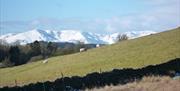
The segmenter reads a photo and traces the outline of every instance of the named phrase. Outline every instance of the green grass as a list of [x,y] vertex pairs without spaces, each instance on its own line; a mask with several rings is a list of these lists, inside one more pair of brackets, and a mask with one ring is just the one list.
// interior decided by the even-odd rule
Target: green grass
[[22,85],[30,83],[34,83],[38,81],[44,81],[51,80],[51,81],[61,77],[61,72],[66,76],[76,76],[74,75],[82,76],[86,75],[88,73],[95,72],[99,72],[100,68],[103,71],[109,71],[115,68],[138,68],[143,67],[148,65],[157,64],[163,63],[168,61],[168,60],[180,57],[180,28],[160,33],[147,36],[135,39],[119,42],[119,43],[89,50],[85,52],[62,56],[54,57],[47,59],[49,60],[47,64],[43,64],[42,61],[27,64],[10,68],[6,68],[0,69],[0,86],[10,86],[14,85],[16,79],[18,84],[18,85]]

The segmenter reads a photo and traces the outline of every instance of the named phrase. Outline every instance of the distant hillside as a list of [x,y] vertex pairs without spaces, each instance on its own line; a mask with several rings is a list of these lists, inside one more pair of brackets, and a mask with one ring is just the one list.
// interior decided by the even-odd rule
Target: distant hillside
[[87,44],[110,44],[115,43],[116,40],[118,35],[123,35],[123,34],[127,35],[130,39],[139,37],[151,34],[152,34],[156,33],[152,31],[133,31],[122,33],[104,34],[100,34],[88,32],[81,32],[78,30],[62,30],[60,31],[46,30],[35,29],[33,30],[21,33],[13,34],[8,34],[0,36],[0,40],[4,41],[11,44],[15,43],[16,44],[24,44],[31,43],[37,40],[37,41],[56,42],[71,42],[75,43],[79,41],[83,42]]
[[85,52],[79,53],[74,54],[70,55],[54,57],[48,59],[48,63],[44,64],[43,65],[42,61],[32,63],[20,66],[10,68],[0,69],[0,86],[10,85],[14,85],[14,81],[16,80],[20,86],[21,85],[39,81],[54,80],[57,78],[61,77],[61,75],[66,76],[75,76],[73,75],[83,76],[88,73],[95,72],[103,71],[107,71],[111,70],[115,68],[117,69],[124,68],[138,68],[143,67],[149,65],[158,64],[166,62],[169,60],[180,57],[180,28],[176,28],[178,29],[175,29],[164,32],[143,37],[125,41],[120,42],[116,44],[105,46],[98,48],[92,49]]

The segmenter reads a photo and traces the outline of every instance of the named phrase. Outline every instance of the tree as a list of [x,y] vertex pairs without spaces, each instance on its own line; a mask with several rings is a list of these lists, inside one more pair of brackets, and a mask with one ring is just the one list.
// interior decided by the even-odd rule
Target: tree
[[85,44],[82,40],[78,40],[76,44],[83,45]]
[[20,57],[20,51],[18,47],[19,46],[11,46],[9,51],[10,57],[10,61],[16,65],[17,65],[21,64],[20,59],[19,55]]
[[78,51],[82,48],[85,48],[86,47],[84,42],[82,41],[77,41],[76,45],[74,47],[74,52],[80,52]]
[[48,55],[52,55],[57,49],[57,45],[56,45],[51,42],[49,42],[47,46],[48,54]]
[[4,59],[5,61],[6,56],[7,58],[9,54],[8,55],[9,47],[10,46],[2,45],[0,43],[0,61],[1,63]]
[[128,38],[129,37],[125,34],[120,35],[120,33],[117,37],[117,42],[124,41],[122,40],[127,40]]
[[31,56],[37,56],[41,54],[41,47],[39,42],[37,41],[33,42],[35,43],[30,44],[32,50],[31,51]]
[[10,67],[14,65],[9,59],[9,57],[6,57],[2,62],[3,65],[0,67]]
[[45,42],[41,42],[40,44],[41,50],[41,54],[43,58],[47,58],[48,54],[47,43]]

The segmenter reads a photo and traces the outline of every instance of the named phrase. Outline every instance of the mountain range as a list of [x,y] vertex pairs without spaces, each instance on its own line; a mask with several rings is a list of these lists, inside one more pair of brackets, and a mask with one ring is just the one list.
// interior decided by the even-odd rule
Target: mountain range
[[34,29],[29,31],[20,33],[11,33],[0,36],[0,40],[10,44],[13,43],[17,43],[17,42],[23,45],[24,44],[31,43],[37,40],[40,41],[63,42],[70,42],[75,43],[79,41],[84,42],[86,44],[92,44],[90,43],[97,44],[112,44],[116,42],[117,38],[118,35],[122,35],[123,34],[127,35],[129,39],[131,39],[148,35],[156,33],[157,32],[151,31],[132,31],[121,33],[106,34],[102,34],[87,32],[81,32],[77,30],[62,30],[60,31],[48,30]]

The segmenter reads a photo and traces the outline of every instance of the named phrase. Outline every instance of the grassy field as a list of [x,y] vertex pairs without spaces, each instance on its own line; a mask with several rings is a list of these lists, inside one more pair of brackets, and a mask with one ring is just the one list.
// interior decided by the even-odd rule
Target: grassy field
[[16,79],[18,85],[22,85],[30,83],[34,83],[38,81],[45,81],[49,80],[52,81],[56,79],[61,77],[61,72],[65,76],[75,76],[73,75],[83,76],[87,74],[88,73],[95,72],[99,72],[100,70],[104,71],[108,71],[113,69],[116,68],[120,69],[121,68],[138,68],[154,64],[159,64],[175,58],[180,57],[180,28],[160,33],[147,36],[135,39],[119,42],[119,43],[89,50],[85,52],[62,56],[54,57],[47,59],[49,60],[47,64],[43,64],[42,61],[32,63],[14,67],[10,68],[6,68],[0,69],[0,86],[11,86],[15,85],[15,81]]
[[180,89],[180,79],[173,80],[172,78],[164,76],[165,77],[156,77],[153,76],[149,77],[145,77],[140,81],[138,81],[130,83],[124,85],[114,86],[105,86],[104,88],[100,88],[88,89],[85,91],[179,91]]

